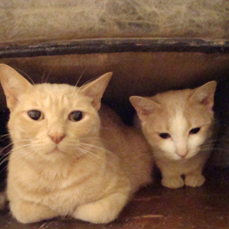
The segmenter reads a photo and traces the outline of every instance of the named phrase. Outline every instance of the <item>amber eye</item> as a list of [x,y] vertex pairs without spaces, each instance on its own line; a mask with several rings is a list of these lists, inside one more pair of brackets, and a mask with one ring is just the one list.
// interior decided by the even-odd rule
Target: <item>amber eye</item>
[[170,135],[167,133],[160,133],[159,136],[164,139],[170,138]]
[[196,127],[198,128],[194,128],[189,131],[189,134],[196,134],[200,131],[200,127]]
[[40,121],[40,120],[44,119],[44,116],[42,112],[37,110],[30,110],[32,111],[28,111],[28,116],[32,119],[36,121]]
[[70,113],[69,116],[69,120],[74,121],[72,122],[80,121],[83,117],[83,113],[80,111],[74,111]]

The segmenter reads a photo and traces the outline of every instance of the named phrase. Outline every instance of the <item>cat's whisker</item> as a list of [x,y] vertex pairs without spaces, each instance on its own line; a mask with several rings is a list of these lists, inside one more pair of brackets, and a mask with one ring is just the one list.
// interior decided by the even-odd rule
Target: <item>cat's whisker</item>
[[[24,145],[20,147],[17,147],[16,152],[17,150],[17,155],[20,157],[24,156],[25,152],[30,148],[28,147],[27,147]],[[10,150],[10,151],[2,155],[0,162],[0,165],[4,163],[6,161],[7,161],[10,155],[13,151],[14,150]],[[23,152],[23,154],[19,154],[22,152]]]
[[78,79],[75,85],[75,87],[78,87],[78,85],[84,74],[87,68],[85,68]]
[[49,71],[49,72],[45,81],[45,83],[48,83],[48,81],[52,73],[53,69],[53,66]]
[[9,157],[9,155],[7,155],[3,157],[0,161],[0,165],[1,165],[7,161]]
[[24,148],[20,150],[17,150],[17,154],[14,158],[14,160],[15,162],[20,159],[24,157],[25,159],[26,157],[26,156],[34,152],[32,151],[28,148],[26,149]]
[[[100,150],[104,151],[104,148],[99,146],[94,145],[86,143],[81,143],[81,148],[83,144],[85,147],[91,147],[95,149],[95,150],[102,151]],[[111,154],[117,158],[119,160],[121,160],[119,156],[116,154],[115,154],[112,152],[106,149],[105,151],[110,154]]]
[[3,154],[3,153],[5,150],[13,145],[13,143],[11,143],[9,144],[3,148],[1,150],[0,155]]
[[81,147],[80,146],[79,151],[85,155],[90,155],[90,158],[94,160],[96,162],[97,162],[99,158],[99,160],[104,160],[104,158],[97,154],[96,154],[89,150],[85,149]]
[[85,82],[81,85],[82,86],[77,89],[80,91],[82,87],[93,81],[97,79],[99,77],[94,77],[90,79]]
[[104,150],[104,148],[103,147],[91,144],[90,143],[80,142],[80,146],[83,145],[89,147],[91,147]]
[[[1,168],[0,173],[6,170],[7,170],[8,165],[6,164],[5,166]],[[0,166],[5,165],[3,164],[7,162],[5,161],[2,163],[1,161]]]
[[0,170],[0,174],[1,173],[7,170],[7,166],[5,166]]
[[78,151],[84,154],[85,155],[89,154],[93,156],[94,157],[96,157],[100,158],[100,156],[93,153],[89,150],[85,148],[81,147],[80,148],[79,146]]
[[0,135],[0,139],[3,138],[10,137],[10,135],[8,134],[3,134],[5,135]]
[[[96,159],[94,161],[98,162],[97,161],[97,159],[104,160],[105,160],[103,156],[102,158],[98,153],[101,153],[100,150],[94,152],[90,150],[92,149],[88,150],[86,148],[86,150],[85,154],[89,154],[92,159]],[[108,161],[108,164],[112,166],[113,169],[116,169],[114,164],[113,161]],[[119,159],[119,157],[117,157],[118,156],[112,153],[115,157]],[[109,151],[105,151],[110,153],[112,152]],[[82,150],[82,147],[81,148]]]
[[103,149],[105,148],[100,147],[90,144],[81,143],[79,146],[79,149],[85,149],[87,152],[100,157],[101,158],[102,158],[99,154],[103,153],[105,151],[110,153],[110,151]]
[[[83,137],[85,138],[81,138],[80,141],[80,142],[85,143],[87,143],[87,141],[96,140],[94,141],[101,142],[101,137]],[[67,140],[70,144],[71,141],[71,143],[75,143],[77,145],[79,142],[79,140],[74,139],[70,138]],[[105,140],[103,139],[102,141],[107,143],[110,142],[109,140]]]
[[[99,150],[97,151],[102,150],[102,153],[105,149],[103,147],[97,146],[92,144],[86,143],[81,142],[80,145],[80,147],[85,146],[83,147],[87,147],[91,150],[94,150],[92,149],[97,150]],[[107,150],[106,150],[106,152],[111,152]]]
[[99,137],[94,137],[90,136],[92,137],[85,137],[80,139],[80,140],[72,138],[68,138],[68,141],[70,141],[78,143],[80,141],[84,142],[82,141],[92,140],[96,140],[101,141],[101,138]]
[[[45,78],[46,70],[44,71],[41,77],[41,83],[48,83],[48,80],[50,76],[53,69],[54,68],[50,69],[49,68],[49,73],[47,75],[46,80]],[[45,79],[45,80],[44,81],[44,79]]]
[[80,142],[82,143],[79,143],[78,147],[80,148],[84,147],[85,149],[92,150],[98,149],[99,150],[103,150],[100,152],[104,152],[104,148],[91,144],[87,143]]
[[35,86],[35,83],[29,75],[25,72],[20,69],[17,69],[17,71],[22,73],[29,79],[33,86],[34,84]]
[[[12,150],[10,151],[5,155],[4,155],[2,160],[0,161],[0,165],[4,164],[7,160],[8,162],[8,159],[10,155],[12,152]],[[18,155],[16,158],[17,161],[17,158],[21,158],[23,156],[19,153],[21,152],[19,148],[19,151],[17,151],[17,155]],[[25,149],[25,147],[21,147],[24,149]],[[24,151],[22,152],[26,152],[28,151]],[[3,170],[5,169],[4,167]]]
[[0,161],[7,157],[8,158],[11,152],[12,151],[10,151],[6,153],[1,156],[1,160]]
[[44,71],[41,77],[41,83],[44,83],[45,71]]
[[2,162],[2,161],[6,159],[7,161],[8,159],[10,154],[9,154],[2,156],[0,160],[0,166]]

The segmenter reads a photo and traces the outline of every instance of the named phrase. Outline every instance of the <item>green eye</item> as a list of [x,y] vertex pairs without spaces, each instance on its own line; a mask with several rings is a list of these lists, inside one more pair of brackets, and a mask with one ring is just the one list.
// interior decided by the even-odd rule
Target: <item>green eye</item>
[[73,121],[74,122],[80,121],[83,117],[83,113],[80,111],[74,111],[70,113],[69,116],[69,120]]
[[42,112],[37,110],[30,110],[32,111],[28,111],[28,116],[32,119],[36,121],[40,121],[40,120],[44,119],[44,116]]

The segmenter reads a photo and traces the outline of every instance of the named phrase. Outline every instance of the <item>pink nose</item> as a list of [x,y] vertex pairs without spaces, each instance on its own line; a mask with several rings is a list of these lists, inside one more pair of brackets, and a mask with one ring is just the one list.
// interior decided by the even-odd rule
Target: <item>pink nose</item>
[[182,151],[184,152],[180,151],[182,152],[176,152],[178,156],[179,155],[181,158],[185,158],[189,151]]
[[58,144],[64,139],[66,135],[60,135],[62,136],[58,135],[49,135],[50,138],[54,143]]

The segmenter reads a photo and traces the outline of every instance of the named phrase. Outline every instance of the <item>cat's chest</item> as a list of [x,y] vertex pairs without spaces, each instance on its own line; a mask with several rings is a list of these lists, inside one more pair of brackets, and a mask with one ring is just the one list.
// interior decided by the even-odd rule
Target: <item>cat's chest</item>
[[101,163],[97,167],[94,161],[91,165],[89,160],[86,164],[84,163],[73,166],[68,172],[56,173],[51,169],[42,171],[38,171],[32,166],[25,163],[23,165],[23,170],[19,168],[18,163],[16,167],[11,160],[8,178],[8,186],[9,190],[16,190],[17,194],[23,199],[32,202],[43,204],[58,211],[60,215],[65,215],[72,211],[78,205],[80,205],[100,199],[113,189],[115,185],[119,182],[118,177],[114,176],[114,174],[110,174],[106,166]]
[[193,157],[189,159],[179,160],[172,160],[164,158],[157,158],[156,163],[159,168],[163,171],[169,171],[175,173],[182,174],[186,174],[191,172],[195,170],[204,164],[208,158],[210,154],[210,152],[199,152],[198,154]]
[[[40,200],[37,199],[37,192],[30,201],[35,202],[40,202],[45,205],[59,212],[60,215],[64,215],[69,214],[74,211],[75,207],[79,205],[82,205],[86,203],[93,202],[103,197],[105,193],[104,187],[101,185],[96,185],[94,181],[93,183],[92,176],[91,178],[85,177],[85,180],[79,180],[75,182],[73,180],[70,185],[66,186],[66,182],[64,182],[57,189],[52,191],[53,192],[48,192],[40,197],[38,197]],[[88,178],[88,182],[86,181]]]
[[31,192],[35,192],[37,194],[54,194],[61,191],[71,189],[76,189],[76,187],[79,189],[88,183],[92,183],[93,179],[99,179],[98,176],[99,175],[96,171],[96,166],[92,166],[89,162],[87,166],[79,163],[73,166],[67,165],[63,168],[58,168],[58,165],[54,168],[48,168],[44,167],[43,169],[36,169],[36,167],[29,164],[24,164],[23,171],[12,165],[9,174],[9,179],[11,176],[18,179],[16,181],[19,187],[25,188]]

